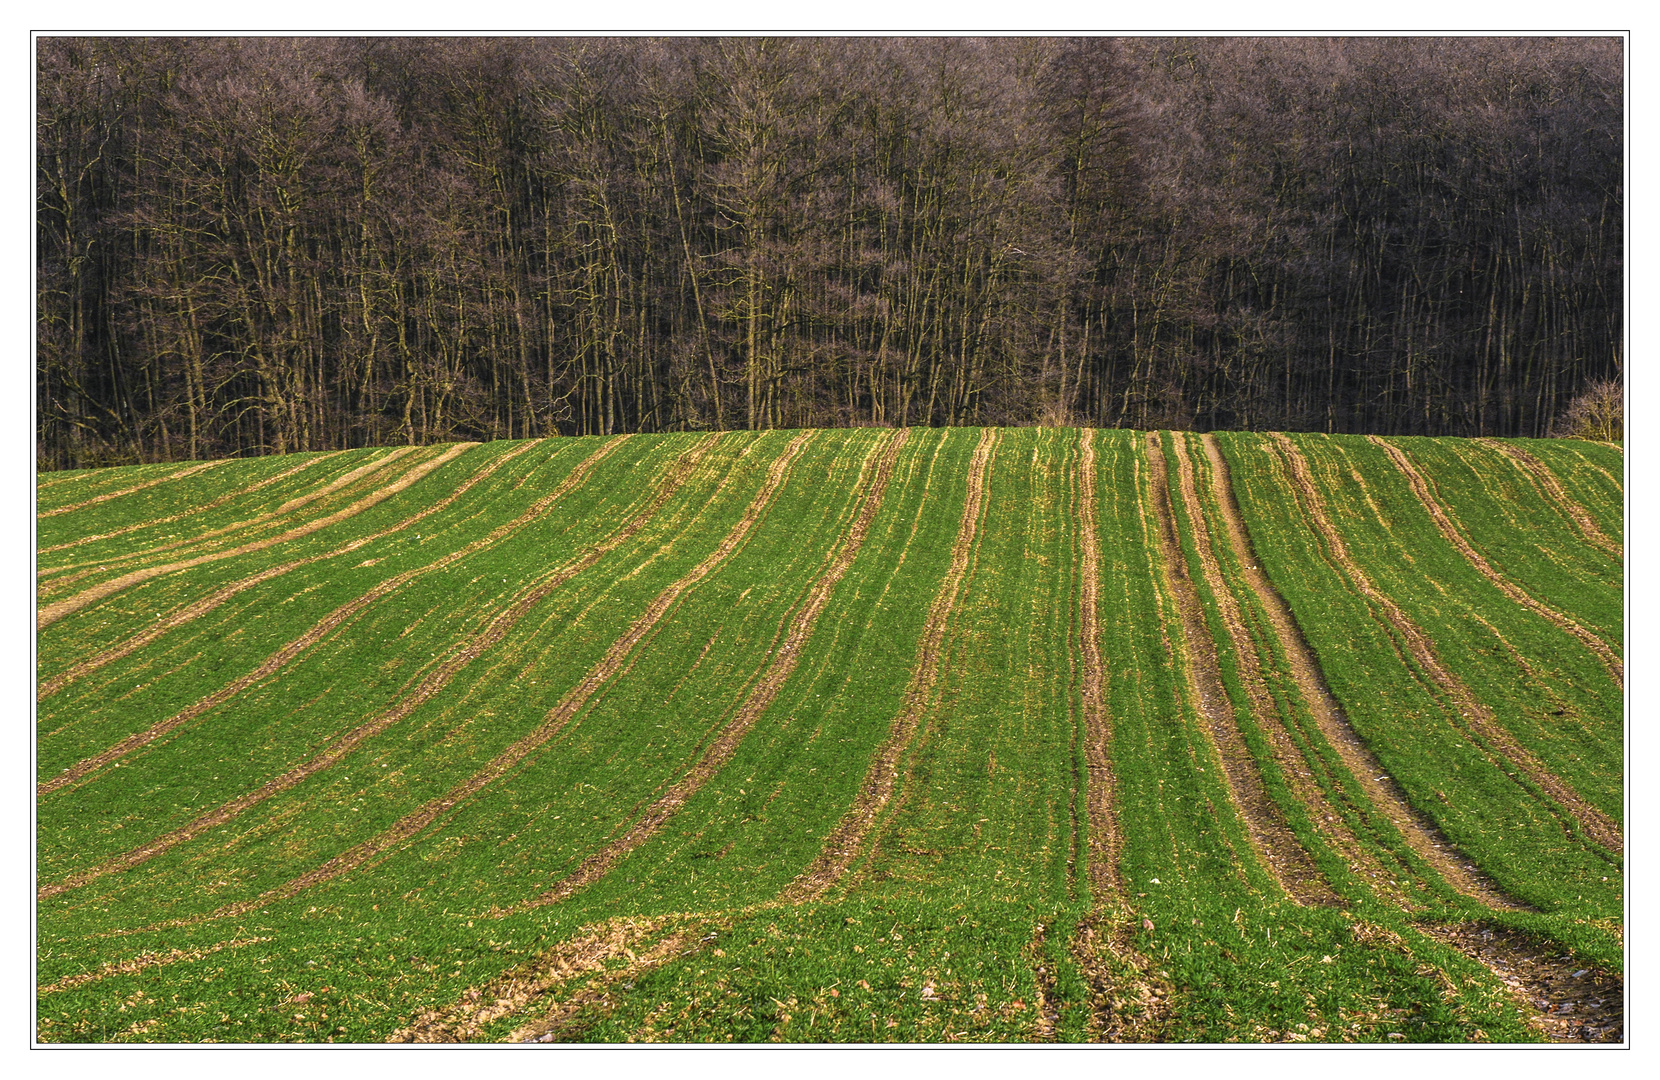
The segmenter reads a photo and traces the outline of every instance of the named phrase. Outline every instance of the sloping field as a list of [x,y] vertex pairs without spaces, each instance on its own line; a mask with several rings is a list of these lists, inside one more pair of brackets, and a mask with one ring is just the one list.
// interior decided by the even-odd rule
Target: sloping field
[[361,451],[42,476],[37,511],[37,1039],[55,1041],[1505,1042],[1623,1040],[1624,689],[1622,456],[1617,447],[1549,442],[1013,429],[866,429],[565,439]]

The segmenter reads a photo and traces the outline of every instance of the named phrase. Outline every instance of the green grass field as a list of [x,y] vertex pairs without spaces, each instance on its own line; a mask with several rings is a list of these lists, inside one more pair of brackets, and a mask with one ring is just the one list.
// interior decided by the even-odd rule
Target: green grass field
[[45,1043],[162,1042],[1510,1042],[1623,1040],[1623,454],[1601,444],[1040,429],[862,429],[556,439],[42,474],[37,505],[36,1040]]

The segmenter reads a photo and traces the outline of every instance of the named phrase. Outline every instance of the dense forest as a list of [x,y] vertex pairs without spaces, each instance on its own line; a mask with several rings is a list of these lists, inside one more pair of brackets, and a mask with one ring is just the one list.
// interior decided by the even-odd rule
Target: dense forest
[[1623,360],[1624,58],[1621,38],[1063,39],[40,38],[36,39],[37,463],[46,468],[554,434],[852,425],[1039,424],[1543,436],[1588,386],[1619,379]]

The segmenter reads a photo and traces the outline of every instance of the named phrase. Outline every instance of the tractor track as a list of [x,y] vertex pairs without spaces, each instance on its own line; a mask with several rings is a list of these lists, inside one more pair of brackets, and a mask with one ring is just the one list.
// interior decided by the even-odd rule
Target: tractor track
[[1403,790],[1352,727],[1328,685],[1313,652],[1283,597],[1263,572],[1235,497],[1228,464],[1214,435],[1204,435],[1202,442],[1211,466],[1217,506],[1245,580],[1254,591],[1280,643],[1292,677],[1321,734],[1338,755],[1375,808],[1389,820],[1409,847],[1459,892],[1489,906],[1502,909],[1522,910],[1526,907],[1512,900],[1464,859],[1457,856],[1456,849],[1428,817],[1412,807]]
[[867,834],[892,795],[898,780],[899,760],[932,702],[941,664],[946,624],[954,608],[985,511],[985,492],[990,461],[998,439],[996,429],[983,429],[970,464],[965,504],[949,568],[929,612],[920,639],[904,704],[892,723],[889,735],[871,762],[854,803],[825,840],[819,856],[779,894],[780,903],[797,904],[819,898],[837,883],[859,854]]
[[1572,520],[1587,541],[1620,565],[1624,562],[1623,547],[1604,534],[1589,513],[1569,495],[1545,463],[1521,448],[1499,440],[1483,438],[1476,441],[1509,457],[1521,467],[1541,492]]
[[773,660],[752,691],[691,770],[652,805],[625,835],[589,856],[572,874],[538,897],[509,909],[514,912],[561,901],[600,879],[633,850],[655,835],[691,796],[726,765],[758,718],[765,712],[796,667],[835,586],[852,565],[881,506],[898,454],[909,437],[909,429],[902,429],[887,441],[873,472],[866,466],[869,481],[861,479],[859,486],[870,484],[854,522],[827,558],[828,567],[812,586],[803,603],[785,616],[784,638],[771,649]]
[[174,480],[184,478],[237,459],[219,459],[195,464],[161,477],[126,488],[92,497],[77,503],[59,507],[36,514],[37,519],[57,516],[130,494]]
[[1602,639],[1565,614],[1535,598],[1502,575],[1475,549],[1437,497],[1435,486],[1400,449],[1377,436],[1367,436],[1369,441],[1383,449],[1404,476],[1442,534],[1472,566],[1511,599],[1554,624],[1577,639],[1600,660],[1620,689],[1624,689],[1623,664],[1620,659]]
[[1341,903],[1266,791],[1253,756],[1244,741],[1222,678],[1216,644],[1205,622],[1203,606],[1187,568],[1172,502],[1172,486],[1157,433],[1149,432],[1147,450],[1166,569],[1187,641],[1186,664],[1190,692],[1205,721],[1204,727],[1221,762],[1231,799],[1263,864],[1298,905],[1333,906]]
[[[1311,476],[1305,459],[1292,441],[1284,435],[1275,432],[1269,445],[1276,448],[1312,525],[1324,541],[1333,566],[1346,576],[1392,627],[1414,662],[1452,703],[1460,726],[1476,737],[1491,759],[1505,771],[1499,758],[1560,804],[1571,820],[1588,838],[1615,854],[1623,854],[1623,834],[1618,824],[1578,795],[1500,725],[1493,713],[1442,663],[1425,634],[1397,604],[1378,589],[1350,555],[1340,533],[1330,521],[1323,499]],[[1568,822],[1563,822],[1565,832],[1573,834]]]
[[374,506],[418,481],[434,470],[478,444],[460,442],[404,473],[396,480],[383,486],[341,510],[288,530],[276,536],[243,544],[227,550],[202,555],[179,561],[132,571],[67,598],[41,607],[37,610],[36,625],[37,632],[68,616],[129,587],[171,573],[207,563],[263,550],[307,535],[351,517]]
[[[664,505],[719,436],[710,437],[685,456],[675,474],[644,511],[598,546],[594,546],[577,559],[550,572],[523,590],[484,630],[455,649],[430,670],[413,691],[395,705],[331,744],[328,749],[259,787],[182,826],[124,854],[37,890],[37,899],[45,899],[85,885],[109,873],[126,871],[233,818],[325,769],[365,741],[404,718],[436,694],[477,657],[500,640],[530,610],[546,596],[631,537]],[[235,913],[269,902],[262,897],[259,902],[249,901]],[[177,924],[188,925],[223,915],[219,913]],[[274,889],[273,893],[288,889],[293,883]]]
[[[227,905],[211,913],[161,924],[167,927],[186,926],[244,914],[288,898],[355,869],[384,852],[413,838],[454,808],[513,769],[558,735],[595,694],[636,658],[637,649],[682,596],[738,550],[771,503],[812,433],[798,435],[768,469],[766,481],[720,545],[691,571],[662,591],[580,682],[565,695],[534,731],[518,740],[445,795],[432,799],[387,829],[300,876],[257,897]],[[428,678],[415,697],[424,701],[488,646],[493,645],[524,612],[567,579],[594,562],[605,552],[595,549],[528,594],[454,660]],[[344,754],[349,747],[339,746],[302,767],[308,776]],[[363,738],[389,725],[393,719],[383,719],[359,729]],[[662,496],[637,521],[642,524],[667,498]],[[296,768],[291,786],[304,778]],[[405,716],[415,705],[398,710]],[[627,538],[620,536],[605,551]],[[348,740],[362,741],[356,732]]]

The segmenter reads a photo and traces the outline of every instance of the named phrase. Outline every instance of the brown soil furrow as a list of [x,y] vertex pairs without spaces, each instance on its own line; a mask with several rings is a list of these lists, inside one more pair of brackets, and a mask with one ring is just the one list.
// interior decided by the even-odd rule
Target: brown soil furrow
[[[442,1010],[424,1009],[409,1026],[399,1029],[385,1040],[389,1043],[462,1043],[476,1041],[487,1024],[525,1010],[562,983],[587,975],[599,975],[601,985],[610,985],[618,977],[628,977],[675,955],[692,937],[698,927],[685,927],[657,942],[641,956],[632,948],[679,919],[672,916],[652,919],[619,918],[611,920],[555,947],[499,976],[482,987],[468,990],[456,1004]],[[586,994],[581,991],[570,1000],[558,1004],[540,1023],[564,1019]],[[632,962],[620,969],[606,970],[610,961],[626,957]],[[508,1041],[525,1041],[517,1032]]]
[[502,1041],[510,1043],[554,1043],[574,1037],[585,1018],[593,1011],[609,1011],[611,989],[619,983],[630,983],[644,972],[700,950],[703,944],[694,930],[681,930],[664,937],[636,956],[628,952],[631,963],[615,970],[608,971],[565,1001],[557,1003],[540,1019],[515,1029]]
[[459,443],[404,473],[397,479],[340,510],[268,538],[243,544],[233,548],[161,565],[135,570],[70,597],[38,608],[37,632],[65,617],[136,584],[191,567],[259,551],[300,538],[347,519],[402,491],[445,463],[478,444],[474,443]]
[[1297,687],[1319,729],[1375,807],[1395,826],[1407,844],[1459,892],[1495,908],[1520,909],[1525,907],[1508,898],[1483,875],[1456,854],[1456,850],[1429,818],[1411,807],[1405,794],[1354,730],[1330,690],[1315,657],[1285,601],[1263,571],[1246,528],[1232,486],[1227,462],[1214,435],[1205,435],[1202,442],[1211,466],[1216,502],[1245,579],[1255,593],[1279,641]]
[[[664,503],[719,436],[708,437],[682,459],[680,468],[644,511],[622,529],[577,559],[541,577],[525,588],[481,633],[452,649],[419,683],[415,690],[387,710],[331,744],[325,751],[253,790],[171,832],[130,851],[36,892],[40,900],[80,887],[110,873],[128,870],[210,829],[228,822],[247,810],[294,786],[329,766],[367,740],[402,719],[445,687],[459,672],[508,633],[525,614],[550,593],[633,535]],[[186,925],[232,913],[227,909],[203,918],[181,921],[175,925]],[[268,901],[263,897],[234,907],[248,911]],[[292,883],[266,894],[267,898],[291,887]]]
[[[410,813],[382,833],[359,844],[310,871],[251,900],[231,904],[205,916],[171,922],[167,926],[187,925],[245,914],[353,870],[383,852],[415,837],[440,817],[516,767],[560,733],[591,697],[615,676],[681,596],[734,554],[764,514],[792,465],[814,433],[806,431],[794,438],[780,457],[769,467],[766,480],[742,517],[714,551],[686,575],[662,591],[576,687],[568,691],[534,731],[513,743],[462,783]],[[575,573],[596,561],[600,554],[591,553],[528,594],[467,649],[426,680],[434,688],[416,696],[424,701],[460,669],[506,633],[506,629],[534,604]],[[337,759],[350,748],[342,746],[301,767],[307,776]],[[365,738],[389,724],[391,719],[361,728]],[[640,522],[666,499],[658,499]],[[399,711],[406,716],[418,701]]]
[[987,428],[982,431],[970,465],[964,509],[950,565],[925,622],[903,707],[893,721],[888,737],[869,766],[856,800],[823,844],[820,855],[780,893],[783,903],[802,903],[819,898],[839,880],[857,856],[868,831],[891,796],[898,780],[899,762],[925,712],[930,708],[941,664],[946,623],[954,608],[974,548],[984,509],[988,468],[997,440],[997,429]]
[[696,765],[685,776],[651,806],[628,833],[587,858],[571,875],[537,898],[513,908],[513,912],[559,902],[607,874],[624,857],[655,834],[704,783],[726,765],[753,724],[770,705],[795,668],[833,589],[851,566],[882,503],[899,452],[910,434],[905,428],[890,438],[877,463],[873,477],[860,476],[859,487],[870,484],[855,522],[841,540],[840,548],[829,553],[829,564],[799,608],[786,616],[788,627],[767,671]]
[[166,482],[183,478],[226,463],[232,459],[221,459],[195,464],[162,477],[119,490],[102,494],[79,502],[39,513],[36,518],[44,518],[56,516],[140,491]]
[[[253,670],[173,716],[127,738],[37,786],[37,798],[63,788],[185,724],[272,675],[335,630],[349,622],[373,603],[416,579],[445,569],[450,565],[493,544],[510,531],[520,527],[579,484],[593,462],[606,455],[624,436],[619,436],[580,464],[556,491],[540,500],[531,510],[466,547],[382,582],[323,618],[304,634],[288,643]],[[347,545],[345,551],[407,526],[452,502],[496,467],[535,444],[528,444],[503,456],[471,478],[447,498],[390,529]],[[290,565],[284,569],[337,555],[338,551]],[[264,581],[277,575],[269,571],[257,578]],[[221,593],[246,587],[244,582]]]
[[[1243,528],[1229,501],[1231,492],[1214,466],[1215,453],[1207,453],[1216,510],[1209,512],[1200,495],[1197,476],[1186,437],[1172,433],[1180,489],[1193,532],[1201,570],[1216,601],[1217,612],[1234,649],[1240,680],[1262,733],[1267,737],[1281,774],[1317,831],[1362,879],[1396,905],[1411,910],[1421,905],[1396,879],[1404,875],[1386,869],[1371,850],[1363,846],[1322,790],[1310,761],[1291,738],[1281,706],[1269,688],[1269,661],[1265,661],[1249,629],[1248,619],[1231,582],[1223,571],[1218,556],[1227,543],[1252,590],[1259,595],[1265,580],[1247,550],[1238,547]],[[1218,515],[1225,539],[1212,532],[1209,521],[1212,512]],[[1200,445],[1214,452],[1210,441]],[[1309,698],[1311,716],[1316,709]]]
[[1519,447],[1494,439],[1478,439],[1479,443],[1505,454],[1520,465],[1544,494],[1572,519],[1586,540],[1618,563],[1623,564],[1623,547],[1604,534],[1587,511],[1565,491],[1555,476],[1542,461]]
[[1323,498],[1310,475],[1306,461],[1291,439],[1275,432],[1272,444],[1279,449],[1295,490],[1336,566],[1397,632],[1415,662],[1453,703],[1457,719],[1491,754],[1501,757],[1562,806],[1582,831],[1594,841],[1616,853],[1623,853],[1623,837],[1619,825],[1576,793],[1511,736],[1492,713],[1440,660],[1423,631],[1389,598],[1380,591],[1349,554],[1339,531],[1331,523]]
[[1080,640],[1079,649],[1082,665],[1082,701],[1085,737],[1085,759],[1088,772],[1086,787],[1089,879],[1096,909],[1122,892],[1118,866],[1121,843],[1115,812],[1115,780],[1110,753],[1112,726],[1106,695],[1106,676],[1099,643],[1099,598],[1100,552],[1097,516],[1094,429],[1083,431],[1078,473],[1081,550]]
[[73,989],[108,977],[135,973],[153,967],[198,960],[226,949],[234,949],[272,940],[268,937],[233,938],[232,940],[190,950],[173,949],[166,953],[145,953],[125,960],[108,962],[93,971],[64,977],[48,985],[37,987],[37,996]]
[[1623,1043],[1625,1034],[1624,977],[1581,963],[1572,956],[1547,947],[1543,948],[1514,931],[1468,923],[1454,926],[1416,926],[1419,931],[1482,963],[1507,989],[1528,1018],[1528,1024],[1551,1041],[1562,1043]]
[[[186,517],[212,510],[234,499],[245,496],[270,485],[281,481],[327,460],[328,455],[317,455],[298,465],[239,490],[228,493],[207,503],[165,517],[133,524],[106,533],[87,536],[71,541],[37,550],[37,556],[46,554],[120,536],[142,529],[161,526]],[[54,573],[67,568],[55,568],[50,571],[42,570],[36,574]]]
[[[298,568],[355,551],[369,543],[405,529],[454,503],[468,490],[514,458],[539,444],[531,442],[506,452],[466,479],[449,495],[386,529],[353,540],[331,551],[272,567],[225,587],[202,599],[184,606],[157,621],[156,625],[110,649],[77,664],[37,687],[37,702],[59,691],[71,682],[156,640],[164,634],[208,613],[239,593]],[[504,528],[521,526],[540,513],[540,509],[561,497],[599,460],[609,454],[626,436],[617,436],[580,464],[558,489]],[[496,531],[484,540],[475,542],[459,554],[471,554],[499,538]],[[442,569],[459,556],[451,555],[419,570]]]
[[409,446],[396,449],[348,472],[314,491],[287,501],[275,511],[268,511],[249,519],[210,530],[202,534],[109,558],[60,565],[37,573],[37,577],[53,576],[81,568],[80,572],[58,577],[41,585],[42,595],[54,594],[73,582],[111,566],[141,562],[166,552],[197,544],[224,534],[274,522],[283,515],[336,492],[416,451],[419,447]]
[[[1205,622],[1202,604],[1188,572],[1171,498],[1172,486],[1157,433],[1149,432],[1147,445],[1152,477],[1155,508],[1161,520],[1160,539],[1165,555],[1166,569],[1187,641],[1187,678],[1195,701],[1206,721],[1204,726],[1221,762],[1231,797],[1262,863],[1298,904],[1334,905],[1339,901],[1264,788],[1255,762],[1240,733],[1232,705],[1222,680],[1215,642]],[[1203,549],[1201,538],[1196,537],[1195,548]]]
[[1469,542],[1437,497],[1433,482],[1419,470],[1401,450],[1377,436],[1368,436],[1369,441],[1385,450],[1405,477],[1443,535],[1479,572],[1513,600],[1558,626],[1579,640],[1601,661],[1617,684],[1623,689],[1623,664],[1611,648],[1596,635],[1561,612],[1536,599],[1499,573]]

